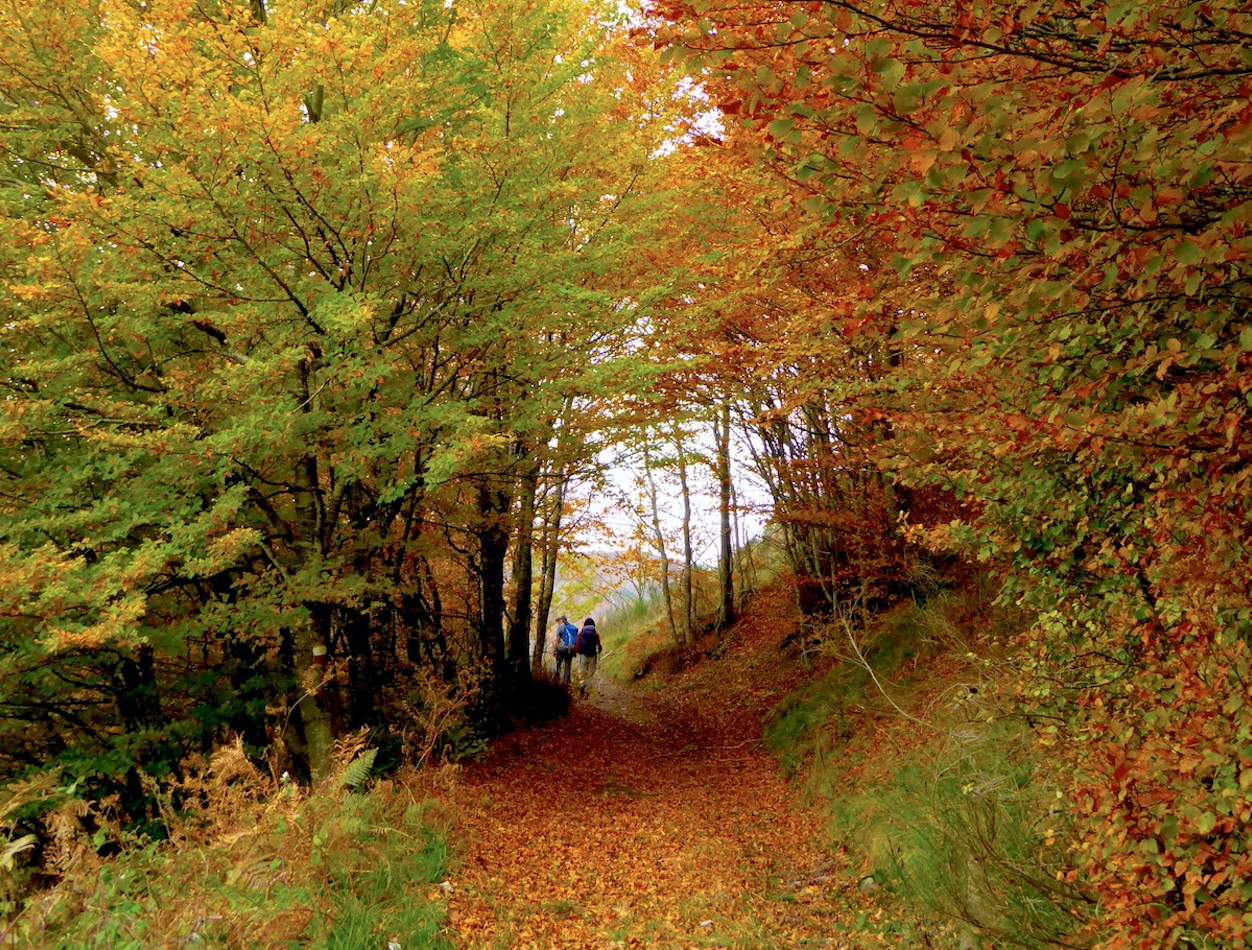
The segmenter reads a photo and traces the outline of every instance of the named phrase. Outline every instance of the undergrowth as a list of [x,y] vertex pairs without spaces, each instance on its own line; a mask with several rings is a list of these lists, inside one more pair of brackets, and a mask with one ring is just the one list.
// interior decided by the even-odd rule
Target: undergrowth
[[834,840],[854,854],[877,889],[886,887],[914,910],[931,946],[1070,946],[1083,893],[1065,880],[1071,870],[1066,854],[1073,835],[1060,802],[1060,787],[1029,728],[1014,715],[1010,683],[997,676],[995,660],[1004,648],[1016,618],[992,610],[987,589],[942,592],[922,603],[908,603],[859,625],[843,616],[814,630],[804,648],[831,661],[831,669],[781,703],[767,729],[766,742],[790,772],[803,777],[809,790],[829,804]]
[[416,800],[399,784],[384,781],[360,791],[374,757],[360,735],[339,745],[335,774],[311,792],[290,782],[273,782],[253,767],[239,746],[219,751],[200,773],[155,791],[169,813],[170,839],[162,842],[135,842],[107,861],[94,860],[84,848],[76,864],[66,860],[62,882],[32,898],[24,908],[0,924],[0,947],[36,950],[79,950],[90,947],[130,950],[170,947],[327,948],[331,950],[377,950],[388,947],[439,950],[450,945],[440,933],[445,911],[436,887],[449,863],[448,821],[439,804]]

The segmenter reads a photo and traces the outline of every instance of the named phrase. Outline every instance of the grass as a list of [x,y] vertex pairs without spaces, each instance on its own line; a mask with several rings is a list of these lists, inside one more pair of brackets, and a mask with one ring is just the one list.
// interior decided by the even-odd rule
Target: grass
[[661,601],[661,594],[657,594],[633,601],[605,615],[599,624],[603,640],[604,653],[599,667],[603,674],[618,679],[630,678],[630,659],[638,650],[637,644],[657,639],[661,632],[662,622],[657,619],[663,616],[664,607]]
[[[670,633],[662,592],[658,589],[596,619],[605,645],[600,667],[604,675],[621,680],[633,680],[656,667],[665,667],[679,661],[685,650]],[[784,569],[784,557],[776,539],[771,537],[751,544],[736,553],[736,583],[740,599],[748,591],[761,589]],[[718,594],[718,577],[716,569],[696,566],[692,574],[693,597],[695,608],[694,630],[697,636],[713,628],[716,622]],[[683,609],[682,588],[676,575],[671,588],[675,621],[681,628]]]
[[824,780],[827,759],[836,746],[846,746],[866,714],[879,715],[887,703],[876,682],[892,681],[891,695],[894,700],[908,702],[911,689],[908,679],[897,675],[913,664],[936,654],[938,648],[925,632],[940,622],[938,609],[908,604],[878,618],[867,630],[857,631],[839,618],[814,631],[809,650],[839,661],[828,672],[790,695],[778,706],[766,729],[766,743],[792,775],[805,768],[819,790],[831,784]]
[[916,927],[935,948],[976,945],[977,939],[989,940],[988,946],[1048,947],[1071,931],[1079,897],[1064,886],[1066,832],[1056,804],[1056,787],[1028,729],[1001,709],[994,669],[974,659],[974,654],[998,654],[1012,631],[1013,617],[992,612],[983,586],[940,594],[925,602],[906,604],[876,618],[862,631],[840,621],[818,631],[818,650],[838,661],[829,672],[794,693],[778,708],[766,739],[787,769],[804,777],[810,789],[827,802],[836,846],[847,847],[878,884],[916,914],[915,923],[896,915],[894,927]]
[[1045,762],[1040,760],[1027,732],[1016,722],[1002,720],[972,724],[953,730],[950,738],[931,746],[911,764],[900,766],[888,782],[838,802],[833,811],[837,835],[861,852],[875,880],[933,919],[949,922],[955,931],[991,937],[993,946],[1005,942],[1024,947],[1049,947],[1073,930],[1078,894],[1069,894],[1060,879],[1067,870],[1063,822]]

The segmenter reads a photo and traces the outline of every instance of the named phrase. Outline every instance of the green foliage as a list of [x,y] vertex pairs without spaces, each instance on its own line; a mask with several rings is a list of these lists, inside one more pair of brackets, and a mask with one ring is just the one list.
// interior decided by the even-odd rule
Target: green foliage
[[[291,758],[325,758],[330,732],[402,719],[396,704],[416,666],[454,683],[459,669],[501,651],[504,571],[521,469],[546,466],[557,430],[570,461],[595,454],[585,444],[617,358],[634,346],[646,308],[621,306],[644,298],[662,282],[642,247],[667,239],[660,210],[640,199],[664,168],[649,155],[669,135],[667,107],[643,98],[629,68],[609,55],[617,12],[593,3],[379,2],[345,17],[293,4],[156,2],[107,10],[88,0],[44,7],[13,3],[0,12],[0,28],[23,39],[0,65],[2,107],[0,307],[6,340],[0,365],[0,479],[7,502],[0,519],[0,777],[66,749],[62,762],[112,791],[237,731],[257,746],[280,733]],[[334,680],[314,688],[313,645],[329,648]]]
[[440,949],[449,945],[440,933],[444,908],[431,902],[423,890],[442,879],[448,855],[446,841],[441,834],[423,826],[419,808],[405,811],[403,824],[396,829],[365,821],[358,827],[344,819],[344,825],[353,831],[347,841],[330,848],[332,828],[318,834],[327,842],[323,862],[328,871],[326,893],[330,904],[310,929],[303,945],[341,950],[366,950],[376,947],[381,933],[405,947]]
[[366,750],[349,764],[338,777],[339,784],[345,789],[354,789],[363,783],[373,767],[377,753],[377,749],[370,749]]

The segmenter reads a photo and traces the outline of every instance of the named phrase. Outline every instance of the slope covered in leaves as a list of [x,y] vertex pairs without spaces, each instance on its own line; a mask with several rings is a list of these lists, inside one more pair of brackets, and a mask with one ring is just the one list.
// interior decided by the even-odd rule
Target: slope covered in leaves
[[455,792],[466,850],[450,882],[449,923],[461,947],[635,947],[882,946],[880,911],[857,889],[858,877],[848,857],[822,843],[824,818],[783,775],[778,762],[761,747],[762,720],[797,678],[794,658],[778,649],[795,611],[790,591],[780,587],[758,600],[754,610],[726,635],[725,650],[653,684],[650,676],[629,688],[602,680],[599,694],[552,728],[517,732],[494,746],[489,757],[462,770]]

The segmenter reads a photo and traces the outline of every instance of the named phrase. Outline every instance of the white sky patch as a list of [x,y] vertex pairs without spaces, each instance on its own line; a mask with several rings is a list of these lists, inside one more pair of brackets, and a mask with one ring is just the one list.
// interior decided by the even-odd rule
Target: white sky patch
[[[576,548],[586,550],[626,548],[641,526],[652,537],[652,515],[640,457],[634,457],[620,445],[604,449],[599,458],[609,474],[610,490],[592,493],[585,499],[601,529],[581,532]],[[703,459],[713,459],[715,450],[711,431],[702,430],[689,434],[683,443],[688,456],[688,479],[692,509],[691,522],[695,563],[711,567],[718,558],[720,530],[718,487],[711,468]],[[748,468],[749,453],[738,432],[732,432],[731,463],[738,527],[736,544],[761,535],[773,509],[767,489],[759,484]],[[653,470],[658,496],[658,513],[669,556],[682,557],[682,496],[676,467]],[[654,444],[654,463],[663,457],[672,460],[673,446],[660,437]]]
[[676,85],[673,98],[680,100],[684,99],[695,102],[709,103],[711,100],[702,83],[697,82],[693,77],[688,76],[680,79]]

